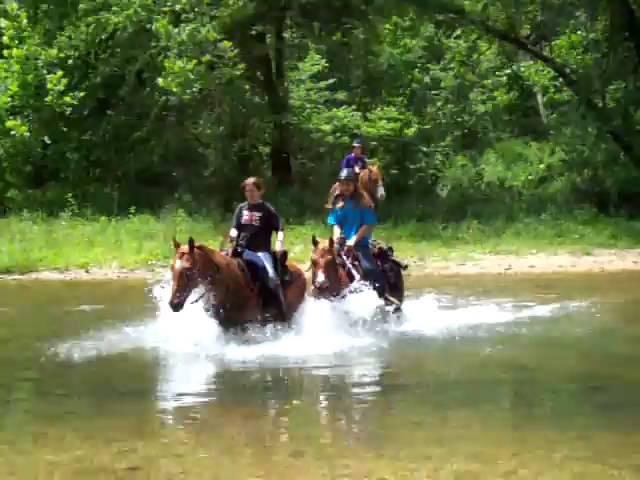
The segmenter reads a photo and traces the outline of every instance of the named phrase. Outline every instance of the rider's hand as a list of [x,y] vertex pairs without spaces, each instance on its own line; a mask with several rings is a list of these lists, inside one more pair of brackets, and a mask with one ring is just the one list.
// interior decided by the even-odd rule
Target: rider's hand
[[276,253],[281,254],[284,249],[284,244],[283,242],[278,240],[277,242],[276,240],[275,249]]
[[346,247],[348,248],[352,248],[355,246],[356,242],[356,241],[355,237],[353,237],[346,242]]

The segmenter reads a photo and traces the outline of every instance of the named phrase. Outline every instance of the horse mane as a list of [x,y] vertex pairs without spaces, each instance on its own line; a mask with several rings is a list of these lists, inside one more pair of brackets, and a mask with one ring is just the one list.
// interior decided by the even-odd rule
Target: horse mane
[[203,244],[196,244],[195,249],[209,256],[212,261],[217,265],[222,261],[225,263],[229,258],[217,250],[214,249]]
[[[232,257],[223,254],[219,251],[203,244],[196,244],[195,249],[209,258],[219,271],[225,271],[228,281],[223,284],[216,282],[212,287],[215,291],[217,299],[222,302],[226,302],[228,298],[242,299],[244,293],[249,293],[248,291],[251,287],[251,281],[249,272],[243,262],[239,261]],[[233,270],[234,267],[238,270]]]

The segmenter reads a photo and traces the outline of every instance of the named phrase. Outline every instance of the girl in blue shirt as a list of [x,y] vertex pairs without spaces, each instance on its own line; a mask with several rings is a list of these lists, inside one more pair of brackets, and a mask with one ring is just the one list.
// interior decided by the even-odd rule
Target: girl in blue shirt
[[356,185],[356,175],[353,169],[342,169],[339,175],[339,192],[327,220],[328,224],[333,226],[333,237],[337,244],[341,244],[343,237],[346,242],[346,247],[353,248],[359,259],[365,280],[371,282],[378,295],[383,299],[385,292],[385,280],[384,275],[378,268],[369,245],[371,233],[377,221],[376,215],[371,201],[364,193],[357,190]]

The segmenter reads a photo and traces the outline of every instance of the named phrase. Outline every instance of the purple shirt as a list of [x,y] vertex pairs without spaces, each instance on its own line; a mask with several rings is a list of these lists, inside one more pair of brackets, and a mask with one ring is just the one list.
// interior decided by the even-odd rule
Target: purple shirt
[[361,170],[367,167],[367,158],[363,155],[357,156],[353,153],[350,153],[343,159],[341,165],[341,169],[348,168],[352,169],[357,167]]

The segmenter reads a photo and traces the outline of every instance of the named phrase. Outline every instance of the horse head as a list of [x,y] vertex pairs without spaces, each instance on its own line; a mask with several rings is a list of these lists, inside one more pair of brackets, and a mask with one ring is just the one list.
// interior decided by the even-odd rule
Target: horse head
[[346,277],[340,268],[333,238],[329,238],[326,242],[318,240],[315,235],[312,235],[312,242],[313,248],[311,256],[312,288],[312,293],[317,296],[326,297],[339,294],[342,289],[346,287],[345,282]]
[[363,190],[377,203],[384,200],[386,196],[383,175],[380,165],[370,165],[360,173],[359,178],[360,188]]
[[172,292],[169,304],[174,313],[182,310],[188,297],[200,282],[200,275],[198,251],[193,238],[189,237],[187,245],[181,245],[174,237],[173,244],[175,251],[174,257],[171,265],[172,279]]

